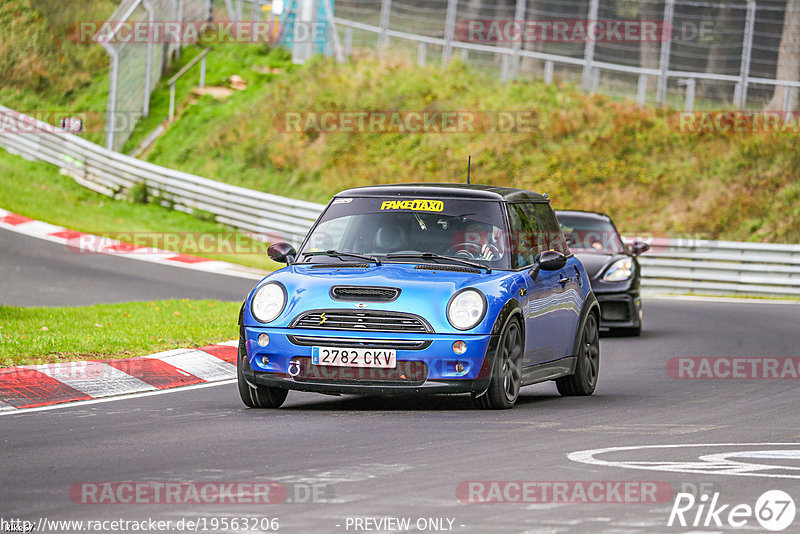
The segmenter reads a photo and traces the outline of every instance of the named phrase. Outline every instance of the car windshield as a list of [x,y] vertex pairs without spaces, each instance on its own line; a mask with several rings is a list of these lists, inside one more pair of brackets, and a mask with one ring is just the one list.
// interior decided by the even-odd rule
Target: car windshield
[[493,268],[510,269],[507,239],[502,204],[498,201],[388,197],[349,197],[334,199],[323,214],[319,222],[307,238],[298,255],[299,263],[363,262],[370,260],[360,259],[355,255],[369,256],[374,261],[403,263],[413,262],[466,264],[470,262]]
[[564,234],[568,241],[569,248],[576,252],[620,253],[626,250],[615,228],[610,222],[593,217],[584,217],[557,213],[558,220]]

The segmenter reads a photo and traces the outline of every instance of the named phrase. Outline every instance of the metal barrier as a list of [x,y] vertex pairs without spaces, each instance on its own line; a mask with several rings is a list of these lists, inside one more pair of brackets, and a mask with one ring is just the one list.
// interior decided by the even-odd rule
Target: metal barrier
[[[201,210],[214,214],[217,221],[241,230],[266,235],[267,239],[289,241],[297,244],[305,235],[322,210],[323,205],[279,196],[235,186],[163,167],[112,151],[29,117],[31,126],[28,133],[0,133],[0,146],[27,159],[44,161],[55,165],[82,185],[105,195],[119,197],[136,184],[145,184],[152,198],[160,198],[163,203],[185,212]],[[0,105],[0,114],[21,114]]]
[[[31,127],[26,129],[27,133],[0,132],[0,146],[31,160],[44,161],[55,165],[82,185],[108,196],[121,197],[136,184],[145,184],[151,196],[181,211],[204,210],[215,215],[217,221],[247,232],[262,234],[270,241],[284,240],[298,245],[325,206],[319,204],[293,199],[239,187],[163,167],[109,150],[30,117],[25,117]],[[643,289],[649,292],[662,292],[712,294],[716,293],[791,296],[800,296],[800,245],[792,245],[682,239],[650,239],[651,250],[640,257],[643,273]],[[15,117],[25,116],[0,105],[0,114],[11,114]]]

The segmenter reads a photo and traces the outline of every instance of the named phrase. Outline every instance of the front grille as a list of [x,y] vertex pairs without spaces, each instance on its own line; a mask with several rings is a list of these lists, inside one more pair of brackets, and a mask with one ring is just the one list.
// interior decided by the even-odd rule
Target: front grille
[[357,331],[432,333],[433,331],[429,324],[420,317],[410,314],[398,312],[390,312],[374,310],[318,310],[306,312],[294,319],[290,325],[291,328],[303,328]]
[[417,270],[423,270],[446,271],[456,272],[479,273],[482,271],[479,269],[466,266],[455,265],[445,264],[421,264],[414,267]]
[[416,361],[397,361],[397,367],[392,369],[382,368],[362,368],[338,366],[322,366],[312,365],[310,357],[296,357],[292,359],[300,362],[300,373],[294,377],[294,381],[310,383],[320,382],[347,385],[392,385],[415,386],[421,385],[427,380],[428,368],[426,362]]
[[400,295],[400,289],[396,288],[386,287],[358,286],[334,286],[331,290],[331,297],[336,300],[353,301],[390,302],[394,300]]
[[288,340],[292,343],[299,346],[321,346],[351,348],[395,349],[400,350],[421,350],[427,348],[432,343],[431,340],[389,339],[347,338],[319,336],[288,335]]

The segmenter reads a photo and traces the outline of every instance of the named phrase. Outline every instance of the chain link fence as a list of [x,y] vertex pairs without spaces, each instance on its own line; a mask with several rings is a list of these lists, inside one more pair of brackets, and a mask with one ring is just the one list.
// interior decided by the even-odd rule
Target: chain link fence
[[[463,0],[336,0],[336,19],[347,54],[355,47],[389,47],[409,50],[422,65],[431,61],[448,62],[454,55],[505,80],[521,78],[566,79],[583,85],[584,89],[653,104],[668,104],[685,109],[727,107],[754,109],[791,110],[797,105],[800,69],[800,0],[743,0],[707,2],[688,0]],[[608,27],[613,23],[631,23],[640,29],[652,22],[658,29],[657,38],[583,39],[577,29],[591,28],[592,21]],[[503,33],[511,21],[518,28],[552,28],[559,23],[568,28],[567,38],[555,38],[551,35],[508,36]],[[470,23],[486,29],[495,22],[499,33],[490,33],[470,35]]]
[[167,35],[164,39],[152,38],[127,38],[131,33],[130,26],[144,22],[157,23],[211,20],[212,0],[124,0],[95,37],[109,55],[111,64],[106,123],[106,148],[119,151],[130,137],[139,118],[148,115],[150,94],[159,81],[162,73],[178,52],[183,43],[169,40]]

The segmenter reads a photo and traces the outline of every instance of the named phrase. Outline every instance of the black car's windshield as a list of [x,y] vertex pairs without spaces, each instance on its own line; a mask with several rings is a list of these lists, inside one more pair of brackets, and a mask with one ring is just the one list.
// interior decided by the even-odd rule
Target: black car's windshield
[[569,248],[575,252],[586,252],[619,253],[624,251],[624,246],[618,233],[615,228],[610,222],[594,217],[586,217],[557,213],[558,220],[564,234],[568,241]]
[[[299,252],[298,258],[301,263],[357,262],[358,258],[347,253],[364,255],[390,262],[447,262],[447,258],[423,258],[424,253],[477,262],[492,268],[510,269],[507,239],[502,204],[498,201],[388,197],[335,198],[329,206]],[[327,251],[331,254],[313,254]]]

